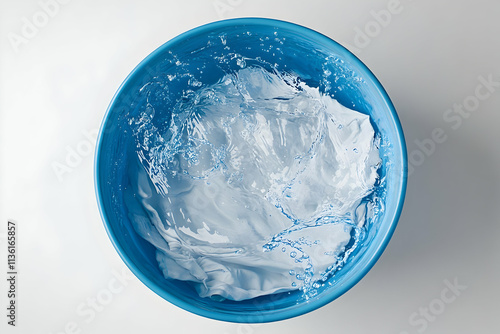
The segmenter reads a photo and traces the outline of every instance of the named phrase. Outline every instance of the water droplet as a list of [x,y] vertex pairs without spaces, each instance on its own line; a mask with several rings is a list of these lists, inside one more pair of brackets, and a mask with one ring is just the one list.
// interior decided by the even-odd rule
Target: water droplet
[[246,67],[246,63],[244,59],[237,59],[237,65],[241,68],[242,68]]
[[290,253],[290,257],[295,258],[297,254],[295,251],[293,251]]
[[226,38],[226,34],[223,34],[219,36],[223,45],[226,45],[227,40]]

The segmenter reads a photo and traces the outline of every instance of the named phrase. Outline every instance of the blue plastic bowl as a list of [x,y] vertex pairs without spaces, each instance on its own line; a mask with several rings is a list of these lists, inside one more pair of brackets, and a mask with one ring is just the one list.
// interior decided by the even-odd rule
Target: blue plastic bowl
[[[294,317],[314,310],[336,299],[356,284],[378,260],[393,234],[403,205],[407,179],[406,148],[402,130],[394,107],[378,80],[362,62],[342,46],[322,34],[301,26],[281,21],[258,18],[243,18],[214,22],[191,30],[176,37],[155,50],[136,67],[119,88],[108,109],[100,130],[95,159],[95,187],[102,218],[111,241],[125,263],[146,286],[168,301],[188,311],[210,318],[234,322],[269,322]],[[221,63],[214,60],[231,52],[250,59],[259,59],[259,63],[297,74],[310,86],[319,87],[321,91],[331,94],[342,104],[371,116],[372,123],[383,139],[380,148],[383,164],[379,171],[383,184],[384,209],[372,225],[367,227],[366,239],[351,255],[347,264],[324,285],[315,297],[305,300],[299,291],[266,296],[244,301],[217,301],[199,296],[189,283],[164,278],[157,264],[154,247],[135,232],[128,215],[122,191],[127,184],[127,156],[133,151],[134,143],[128,121],[147,103],[163,104],[165,114],[186,89],[197,89],[198,83],[213,84],[227,72],[238,68],[237,61]],[[167,85],[168,97],[157,101],[154,93],[144,94],[140,87],[155,81],[167,81],[167,77],[173,80]],[[189,72],[190,76],[179,75]]]

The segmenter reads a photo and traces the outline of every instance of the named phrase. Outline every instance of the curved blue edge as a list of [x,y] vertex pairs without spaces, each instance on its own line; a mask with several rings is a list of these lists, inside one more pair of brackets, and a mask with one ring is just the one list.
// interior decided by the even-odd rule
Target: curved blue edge
[[[395,109],[387,93],[379,81],[363,62],[343,46],[330,38],[316,31],[300,25],[284,21],[265,18],[236,18],[209,23],[192,29],[177,36],[160,46],[139,63],[120,85],[106,111],[99,132],[94,159],[94,184],[99,211],[109,238],[121,258],[129,269],[133,272],[135,276],[154,292],[171,303],[192,313],[212,319],[231,322],[252,323],[262,323],[283,320],[305,314],[321,307],[329,303],[344,294],[355,285],[368,273],[378,260],[387,246],[394,232],[401,214],[405,198],[407,183],[407,154],[406,143],[400,121]],[[298,308],[271,311],[265,314],[249,315],[240,318],[228,313],[221,313],[199,308],[180,299],[164,290],[144,275],[130,259],[117,242],[109,226],[100,191],[100,178],[99,165],[103,135],[109,115],[113,108],[117,98],[129,80],[144,68],[149,61],[176,43],[191,36],[206,32],[216,28],[227,27],[233,25],[262,25],[295,30],[315,40],[320,40],[324,43],[341,47],[337,51],[349,61],[358,65],[360,69],[364,71],[363,75],[372,80],[386,104],[397,131],[402,157],[399,182],[400,186],[397,206],[391,218],[386,218],[392,221],[390,227],[386,232],[376,250],[368,261],[367,265],[326,298],[318,299],[313,302],[305,302]]]

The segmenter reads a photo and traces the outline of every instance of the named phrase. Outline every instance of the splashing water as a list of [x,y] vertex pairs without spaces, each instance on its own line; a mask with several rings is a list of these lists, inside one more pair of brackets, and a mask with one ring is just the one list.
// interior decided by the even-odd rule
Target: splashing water
[[212,86],[204,86],[180,99],[164,121],[168,130],[160,131],[153,121],[159,111],[149,104],[130,124],[137,145],[129,169],[130,187],[125,191],[131,219],[137,232],[156,247],[159,266],[166,278],[191,281],[200,296],[218,299],[244,300],[268,294],[301,289],[306,298],[313,297],[324,282],[342,267],[363,239],[367,222],[379,208],[374,193],[381,161],[378,150],[379,141],[368,116],[344,107],[332,98],[305,84],[296,75],[241,64],[240,70],[226,75]]

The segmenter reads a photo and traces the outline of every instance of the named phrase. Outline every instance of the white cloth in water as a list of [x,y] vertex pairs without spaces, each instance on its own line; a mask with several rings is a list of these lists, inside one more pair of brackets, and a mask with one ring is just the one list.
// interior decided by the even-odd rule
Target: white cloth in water
[[201,297],[220,296],[234,301],[295,289],[320,279],[321,275],[343,260],[346,245],[353,239],[352,229],[363,225],[363,215],[355,215],[356,210],[362,210],[361,200],[372,192],[380,159],[374,141],[374,132],[368,116],[343,107],[337,101],[298,81],[295,77],[266,72],[259,68],[246,68],[199,93],[192,103],[179,105],[174,110],[169,133],[160,135],[147,116],[136,122],[134,132],[138,140],[138,159],[133,159],[129,167],[130,186],[125,193],[130,217],[138,234],[156,247],[158,263],[165,277],[193,282]]

